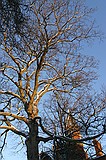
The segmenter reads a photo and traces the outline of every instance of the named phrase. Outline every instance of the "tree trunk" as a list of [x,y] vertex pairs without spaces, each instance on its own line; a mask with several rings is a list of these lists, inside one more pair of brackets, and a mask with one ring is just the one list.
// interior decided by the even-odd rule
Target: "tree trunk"
[[37,140],[38,132],[38,124],[35,120],[31,120],[29,123],[29,136],[26,140],[27,154],[27,159],[30,160],[39,160],[38,144],[38,138]]

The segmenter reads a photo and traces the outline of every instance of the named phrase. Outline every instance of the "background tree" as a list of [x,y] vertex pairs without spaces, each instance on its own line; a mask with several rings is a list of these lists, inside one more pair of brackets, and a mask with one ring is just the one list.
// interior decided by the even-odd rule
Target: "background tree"
[[[79,159],[85,159],[89,157],[85,155],[88,154],[92,158],[96,156],[93,145],[92,138],[93,140],[92,135],[96,135],[98,136],[94,138],[99,138],[99,140],[102,138],[103,134],[101,134],[103,130],[103,124],[105,123],[104,116],[105,118],[104,112],[105,114],[105,105],[106,99],[103,93],[96,95],[92,95],[89,93],[82,93],[82,95],[80,91],[80,95],[79,93],[77,98],[77,96],[75,96],[73,101],[73,95],[68,98],[69,97],[64,95],[55,93],[55,96],[48,97],[50,101],[48,106],[48,100],[44,105],[44,114],[45,116],[44,121],[45,127],[50,128],[50,130],[58,135],[69,137],[73,139],[80,139],[83,137],[91,137],[88,140],[85,138],[85,142],[84,140],[82,145],[82,143],[78,144],[77,142],[78,146],[74,145],[71,141],[70,145],[65,142],[67,141],[61,140],[60,142],[60,140],[56,142],[56,145],[58,145],[57,152],[58,155],[60,160],[65,158],[62,156],[69,157],[69,159]],[[101,155],[105,155],[102,149],[101,151]],[[77,148],[80,144],[81,145],[79,149]],[[84,147],[85,149],[84,153],[83,151]]]
[[[28,9],[27,14],[27,24],[24,23],[22,29],[17,32],[13,31],[11,39],[10,32],[8,25],[2,32],[2,39],[0,59],[1,59],[0,70],[0,108],[1,124],[0,129],[2,129],[1,137],[4,137],[4,143],[1,149],[3,149],[6,140],[6,136],[10,130],[11,131],[20,137],[23,137],[27,148],[27,156],[28,160],[38,160],[39,151],[38,145],[41,141],[46,142],[53,139],[54,133],[63,136],[64,130],[62,117],[67,110],[67,109],[71,109],[72,114],[75,114],[74,118],[81,124],[81,128],[87,136],[90,132],[90,128],[97,122],[99,122],[97,118],[101,110],[101,113],[105,107],[105,103],[99,106],[100,110],[94,108],[98,98],[93,105],[92,102],[91,97],[84,93],[90,93],[91,89],[92,81],[97,79],[95,71],[97,64],[93,57],[90,57],[82,55],[78,52],[84,42],[89,42],[95,38],[99,38],[100,34],[95,29],[94,22],[89,18],[93,10],[86,7],[83,1],[75,1],[61,0],[57,1],[45,0],[40,1],[26,1]],[[56,109],[58,105],[53,106],[49,105],[49,98],[57,95],[56,94],[64,98],[63,103],[66,103],[65,108],[60,108]],[[15,14],[18,13],[22,15],[24,8],[20,9],[20,5],[17,1],[13,1],[10,3],[18,3],[17,7],[19,12],[11,12]],[[40,126],[44,132],[48,134],[49,138],[41,135],[38,126]],[[42,122],[43,118],[44,116],[45,127],[49,129],[52,132],[49,132],[43,127]],[[40,103],[44,98],[48,102],[47,106]],[[54,114],[55,109],[59,118],[59,123],[55,122],[57,120]],[[48,125],[45,119],[49,119],[49,122],[53,121],[50,129],[50,122]],[[13,20],[10,24],[10,28],[12,23],[16,26],[14,17],[13,15]],[[9,9],[14,7],[8,2]],[[51,111],[48,115],[44,114],[51,110]],[[86,115],[88,110],[90,114]],[[59,96],[59,104],[61,100]],[[95,126],[97,133],[97,125]],[[83,114],[84,119],[81,118]],[[4,1],[0,4],[3,5]],[[44,112],[42,113],[43,108],[44,108]],[[65,105],[59,105],[62,107]],[[96,113],[93,118],[93,114]]]

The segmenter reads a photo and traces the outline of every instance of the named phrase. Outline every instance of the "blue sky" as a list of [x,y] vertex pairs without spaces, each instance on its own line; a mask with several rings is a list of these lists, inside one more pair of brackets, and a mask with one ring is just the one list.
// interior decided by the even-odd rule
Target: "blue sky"
[[[96,83],[94,87],[98,90],[100,90],[100,89],[103,84],[106,88],[106,52],[105,54],[106,50],[106,39],[104,39],[104,41],[103,42],[97,41],[94,42],[92,46],[86,46],[82,52],[84,54],[94,56],[98,61],[99,59],[99,68],[97,72],[98,72],[99,76],[99,78]],[[97,7],[97,10],[95,14],[94,13],[94,17],[96,20],[97,26],[98,24],[101,30],[104,34],[105,38],[106,37],[106,0],[87,0],[86,2],[89,7]],[[5,153],[4,160],[15,160],[13,159],[18,160],[24,160],[22,159],[26,160],[24,156],[24,154],[20,153],[19,154],[15,153],[14,154],[12,149],[9,149],[12,147],[8,145],[7,146],[5,150]],[[105,146],[104,150],[106,150],[106,136],[104,136],[104,148]]]
[[[97,41],[93,42],[92,46],[89,46],[85,48],[83,53],[89,55],[94,56],[98,61],[99,59],[99,68],[97,72],[98,72],[99,76],[99,78],[96,83],[95,87],[99,90],[103,84],[106,88],[106,38],[104,38],[104,40],[100,42],[101,41]],[[106,1],[104,0],[87,0],[86,4],[87,2],[88,6],[95,8],[94,7],[98,8],[97,9],[97,10],[94,15],[94,17],[96,20],[96,24],[99,25],[100,30],[104,33],[104,37],[106,37]]]

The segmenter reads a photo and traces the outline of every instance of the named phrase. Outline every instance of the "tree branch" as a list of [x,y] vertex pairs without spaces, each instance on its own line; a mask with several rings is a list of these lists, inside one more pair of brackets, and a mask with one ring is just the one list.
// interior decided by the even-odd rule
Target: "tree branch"
[[26,138],[28,136],[26,134],[18,130],[13,126],[0,126],[0,129],[3,129],[10,130],[16,134],[21,135]]
[[6,129],[5,131],[0,134],[0,138],[2,136],[10,130]]
[[19,95],[14,93],[10,91],[6,91],[0,90],[0,94],[4,94],[11,95],[21,100],[23,99],[19,96]]
[[50,131],[46,130],[42,124],[42,122],[41,117],[35,117],[35,120],[39,119],[40,125],[41,128],[43,132],[50,136],[51,137],[43,138],[45,137],[40,137],[38,138],[45,142],[51,140],[55,139],[59,139],[65,141],[75,143],[81,143],[85,141],[92,140],[99,137],[104,134],[105,134],[105,130],[102,132],[94,136],[91,136],[79,139],[72,139],[68,137],[62,136],[58,136],[51,133]]
[[81,143],[85,141],[92,140],[99,137],[104,134],[106,133],[104,131],[102,132],[101,133],[94,136],[92,136],[80,139],[72,139],[67,137],[61,136],[53,136],[57,139],[64,140],[64,141],[76,143]]
[[28,123],[27,119],[23,116],[21,116],[7,112],[0,112],[0,115],[3,116],[10,116],[16,119],[24,121],[27,125]]
[[45,137],[47,138],[41,137],[39,135],[38,140],[39,142],[42,141],[45,143],[49,141],[55,139],[52,137]]
[[39,119],[40,126],[43,132],[52,137],[53,137],[53,134],[51,132],[44,128],[43,124],[42,126],[42,121],[41,117],[35,117],[35,120]]

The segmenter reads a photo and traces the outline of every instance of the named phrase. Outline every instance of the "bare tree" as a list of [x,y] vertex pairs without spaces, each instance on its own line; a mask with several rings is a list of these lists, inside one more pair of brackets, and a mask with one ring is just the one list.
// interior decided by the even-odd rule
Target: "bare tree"
[[[62,139],[56,140],[56,149],[55,151],[59,160],[66,159],[80,159],[88,159],[88,157],[92,158],[96,156],[98,157],[101,153],[101,156],[105,154],[103,151],[101,146],[99,142],[95,139],[96,138],[99,138],[99,140],[102,138],[105,130],[104,128],[105,120],[105,111],[106,105],[105,107],[106,100],[106,96],[105,98],[104,93],[92,95],[89,91],[89,93],[83,92],[82,94],[81,92],[73,99],[73,95],[68,97],[67,95],[65,98],[65,95],[60,93],[61,94],[55,92],[54,96],[49,97],[49,104],[48,101],[44,104],[44,110],[43,114],[45,127],[51,130],[57,135],[65,136],[66,137],[76,140],[80,139],[82,141],[82,137],[83,138],[83,142],[79,143],[67,142],[66,140]],[[95,153],[94,148],[96,148],[96,153],[99,151],[98,154],[93,154]],[[97,143],[98,142],[99,146],[98,148],[96,147]],[[93,135],[97,136],[94,139]]]
[[[59,0],[60,1],[54,0],[55,1],[47,0],[43,0],[39,1],[26,1],[28,7],[27,16],[27,25],[23,25],[22,29],[19,33],[13,31],[12,38],[11,38],[9,29],[4,30],[2,39],[0,59],[1,59],[0,66],[0,111],[1,123],[0,128],[2,131],[1,136],[4,136],[4,143],[1,149],[3,149],[6,140],[6,136],[10,130],[15,134],[24,137],[27,150],[27,156],[28,160],[39,160],[39,150],[38,145],[41,141],[46,142],[54,138],[53,130],[51,127],[51,132],[46,130],[43,126],[42,121],[42,115],[41,111],[42,109],[40,103],[44,96],[48,102],[49,94],[51,96],[57,92],[63,94],[68,97],[73,97],[72,102],[74,104],[74,97],[80,96],[80,93],[84,93],[91,89],[91,82],[97,78],[95,71],[97,64],[94,58],[82,55],[78,51],[83,43],[84,41],[88,42],[100,36],[95,30],[94,22],[90,20],[90,16],[93,10],[86,7],[83,1],[75,0],[77,1]],[[42,127],[40,128],[50,137],[44,137],[40,135],[38,126]],[[80,97],[78,100],[80,103]],[[79,109],[76,106],[75,109]],[[75,139],[74,142],[78,142]],[[46,106],[43,108],[46,109]],[[86,108],[84,111],[86,112]]]

